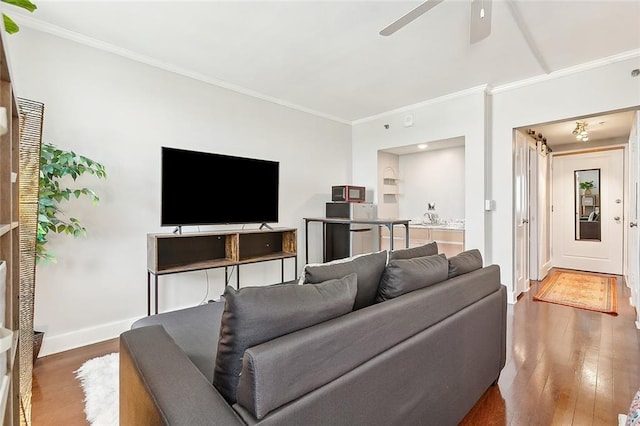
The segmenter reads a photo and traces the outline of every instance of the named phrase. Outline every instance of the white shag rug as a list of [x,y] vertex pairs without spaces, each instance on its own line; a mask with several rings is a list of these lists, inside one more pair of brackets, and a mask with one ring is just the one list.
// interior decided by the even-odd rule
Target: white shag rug
[[83,390],[85,397],[85,412],[87,420],[91,426],[119,426],[119,353],[112,353],[107,355],[88,360],[75,372]]

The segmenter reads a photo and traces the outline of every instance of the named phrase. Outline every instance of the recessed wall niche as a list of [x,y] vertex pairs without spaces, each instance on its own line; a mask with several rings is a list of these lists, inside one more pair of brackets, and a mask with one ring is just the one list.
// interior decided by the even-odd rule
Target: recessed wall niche
[[418,149],[417,144],[386,149],[378,151],[378,216],[387,218],[406,218],[420,221],[427,210],[427,203],[435,203],[437,213],[440,218],[451,221],[464,220],[465,198],[465,151],[464,138],[460,137],[439,141],[429,142],[426,148]]

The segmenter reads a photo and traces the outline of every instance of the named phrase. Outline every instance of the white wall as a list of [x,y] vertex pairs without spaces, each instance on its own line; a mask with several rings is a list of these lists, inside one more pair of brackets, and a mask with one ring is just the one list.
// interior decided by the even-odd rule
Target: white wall
[[509,300],[514,302],[513,251],[514,226],[513,221],[513,143],[512,139],[513,129],[543,123],[632,107],[640,106],[640,78],[631,78],[631,70],[640,67],[640,58],[636,58],[610,62],[600,66],[517,87],[507,87],[494,89],[492,97],[491,145],[490,147],[492,168],[490,189],[496,202],[496,209],[490,216],[488,239],[492,248],[492,256],[491,261],[500,265],[502,280],[509,290]]
[[465,150],[464,146],[455,147],[399,156],[399,168],[402,179],[402,193],[399,204],[399,216],[410,219],[415,218],[422,219],[423,215],[427,210],[427,203],[436,203],[435,211],[441,219],[464,219],[465,209]]
[[[465,94],[454,95],[408,107],[353,124],[353,177],[369,186],[376,183],[375,161],[377,150],[387,148],[460,136],[465,136],[465,198],[466,246],[480,248],[486,262],[501,265],[501,279],[508,289],[510,303],[515,302],[514,291],[513,154],[513,131],[517,128],[615,110],[640,106],[640,78],[631,78],[631,70],[640,67],[640,57],[629,59],[612,59],[573,70],[567,70],[548,77],[495,88],[486,97],[484,91],[471,91]],[[415,126],[406,128],[402,125],[403,117],[410,113],[415,115]],[[484,211],[483,199],[495,200],[494,209],[488,212]],[[386,130],[384,124],[390,124]]]
[[[78,152],[103,163],[109,178],[103,182],[89,176],[77,183],[94,189],[102,199],[98,207],[84,201],[70,203],[67,209],[87,226],[89,237],[76,239],[53,234],[48,247],[58,254],[58,265],[38,265],[35,313],[35,327],[46,332],[41,354],[56,352],[114,337],[129,327],[132,321],[146,315],[146,233],[172,231],[159,226],[160,189],[160,146],[169,146],[280,161],[280,226],[298,227],[299,271],[304,261],[304,216],[323,216],[325,202],[330,200],[331,184],[351,181],[350,126],[314,116],[174,74],[27,28],[9,38],[10,59],[17,96],[41,102],[45,105],[44,140]],[[160,311],[189,306],[220,295],[224,288],[224,269],[160,277]],[[280,262],[242,266],[242,285],[271,284],[280,280]],[[320,228],[312,225],[310,240],[310,259],[317,262],[320,244]],[[293,261],[285,263],[286,280],[295,278]],[[212,182],[212,193],[221,182]],[[185,232],[197,230],[190,226]]]
[[[484,257],[488,254],[485,242],[485,213],[484,209],[485,189],[485,117],[486,110],[484,89],[480,88],[461,95],[444,98],[409,107],[378,117],[353,123],[353,179],[375,189],[377,180],[377,150],[454,138],[464,137],[465,143],[464,162],[465,166],[464,191],[465,247],[480,249]],[[414,115],[414,127],[403,127],[403,117],[409,113]],[[433,185],[446,186],[450,178],[447,173],[433,181]],[[401,170],[402,185],[407,185]],[[385,128],[384,124],[389,124],[389,129]],[[376,191],[376,203],[379,196]]]
[[[159,231],[159,146],[166,145],[281,161],[281,226],[298,226],[300,260],[304,256],[303,216],[322,216],[331,184],[353,182],[377,189],[377,150],[456,137],[465,137],[465,194],[466,246],[480,248],[487,263],[498,263],[513,303],[513,128],[640,106],[640,78],[631,78],[631,69],[640,67],[640,57],[608,62],[604,65],[519,86],[496,87],[488,96],[482,88],[434,100],[357,122],[351,127],[209,85],[25,28],[9,38],[9,53],[17,95],[45,103],[44,139],[65,148],[74,149],[105,164],[110,177],[107,181],[82,180],[103,198],[99,208],[84,202],[73,203],[73,211],[90,230],[87,239],[51,238],[51,246],[59,255],[59,264],[38,267],[35,326],[47,332],[42,353],[50,353],[113,337],[146,312],[146,233]],[[208,287],[204,271],[161,278],[161,311],[190,305],[222,293],[221,270],[213,270]],[[247,266],[242,275],[244,284],[259,284],[279,278],[279,263]],[[311,261],[319,254],[319,230],[312,231]],[[496,200],[494,211],[484,212],[484,199]],[[412,112],[415,126],[403,127],[403,117]],[[445,176],[437,184],[447,185]]]

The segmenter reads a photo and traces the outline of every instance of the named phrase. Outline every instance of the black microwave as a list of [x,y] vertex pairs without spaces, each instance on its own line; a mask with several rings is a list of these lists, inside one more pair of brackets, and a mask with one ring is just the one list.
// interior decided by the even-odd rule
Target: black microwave
[[366,189],[364,186],[342,185],[337,186],[332,186],[332,201],[343,202],[355,202],[353,203],[365,202],[366,194]]

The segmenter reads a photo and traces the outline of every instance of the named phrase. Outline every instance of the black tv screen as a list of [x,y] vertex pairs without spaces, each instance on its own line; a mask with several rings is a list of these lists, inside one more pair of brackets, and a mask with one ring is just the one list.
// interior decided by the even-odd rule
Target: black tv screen
[[220,224],[268,223],[278,222],[279,188],[279,162],[202,152],[166,147],[162,147],[161,190],[161,226],[174,226]]

